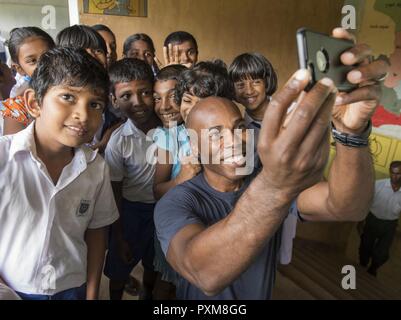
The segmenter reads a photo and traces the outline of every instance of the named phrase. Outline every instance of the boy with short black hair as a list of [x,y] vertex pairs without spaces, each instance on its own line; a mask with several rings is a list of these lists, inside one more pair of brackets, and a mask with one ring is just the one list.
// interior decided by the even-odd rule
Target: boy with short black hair
[[192,68],[196,64],[198,60],[198,45],[196,40],[193,35],[187,32],[183,31],[177,31],[172,33],[167,36],[164,42],[163,53],[164,54],[165,66],[176,64],[182,64],[188,68]]
[[105,152],[105,158],[110,167],[112,185],[116,200],[122,217],[112,227],[109,251],[106,259],[105,274],[110,280],[110,296],[112,300],[120,300],[126,283],[132,270],[141,259],[144,267],[143,284],[143,289],[140,299],[151,299],[156,274],[153,270],[154,244],[154,231],[153,212],[154,208],[153,183],[155,166],[147,156],[153,154],[149,151],[153,144],[150,131],[161,124],[154,111],[153,89],[154,77],[151,67],[144,61],[132,58],[125,58],[112,65],[109,71],[113,105],[121,110],[128,120],[113,133]]
[[0,281],[4,282],[22,298],[32,300],[75,299],[97,299],[106,246],[106,227],[118,219],[118,213],[110,185],[108,168],[102,158],[85,146],[93,137],[101,122],[101,116],[108,99],[108,76],[106,71],[97,61],[84,51],[67,48],[57,48],[49,51],[43,55],[32,77],[31,89],[26,90],[24,97],[30,114],[36,119],[24,130],[14,135],[0,137],[0,191],[2,195],[0,202]]

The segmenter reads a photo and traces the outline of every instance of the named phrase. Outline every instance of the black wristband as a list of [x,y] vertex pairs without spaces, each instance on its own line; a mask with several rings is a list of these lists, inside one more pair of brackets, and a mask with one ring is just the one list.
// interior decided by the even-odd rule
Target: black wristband
[[367,147],[369,144],[369,137],[372,130],[372,124],[370,120],[369,120],[367,128],[359,135],[355,135],[351,134],[343,133],[337,130],[333,123],[332,124],[332,135],[335,141],[339,142],[340,143],[345,146],[358,148]]

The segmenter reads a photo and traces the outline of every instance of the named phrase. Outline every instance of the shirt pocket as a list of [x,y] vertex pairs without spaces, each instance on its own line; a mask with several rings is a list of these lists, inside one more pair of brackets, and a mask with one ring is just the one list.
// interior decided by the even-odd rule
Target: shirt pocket
[[95,189],[90,187],[86,189],[81,188],[79,193],[75,190],[65,190],[56,201],[56,207],[58,207],[56,211],[58,222],[62,225],[65,232],[73,234],[83,234],[86,230],[92,218],[96,199],[95,196]]

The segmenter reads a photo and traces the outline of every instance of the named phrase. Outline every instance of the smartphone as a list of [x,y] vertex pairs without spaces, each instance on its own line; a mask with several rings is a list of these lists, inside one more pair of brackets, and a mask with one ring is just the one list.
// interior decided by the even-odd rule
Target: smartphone
[[296,37],[297,41],[298,55],[300,68],[309,69],[311,76],[311,80],[306,89],[307,92],[314,86],[316,82],[325,77],[330,78],[335,84],[339,91],[347,92],[351,91],[357,87],[357,85],[352,84],[348,81],[346,76],[353,68],[353,66],[347,66],[341,63],[340,55],[354,46],[353,41],[342,39],[337,39],[325,34],[315,32],[302,28],[297,31]]

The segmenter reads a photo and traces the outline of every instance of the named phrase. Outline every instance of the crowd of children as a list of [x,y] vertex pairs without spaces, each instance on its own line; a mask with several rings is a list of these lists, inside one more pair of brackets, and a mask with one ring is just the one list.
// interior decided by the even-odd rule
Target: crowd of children
[[[98,299],[102,271],[110,280],[110,299],[120,300],[130,280],[130,273],[140,261],[144,269],[140,299],[175,299],[175,288],[181,275],[167,261],[155,229],[154,212],[156,203],[177,186],[197,176],[202,171],[201,160],[193,150],[186,124],[190,113],[196,104],[209,97],[219,97],[233,101],[244,114],[245,122],[236,129],[253,129],[257,138],[266,109],[277,88],[277,75],[267,58],[257,53],[247,53],[237,56],[229,67],[221,60],[198,62],[198,44],[191,34],[179,30],[167,36],[163,48],[163,63],[157,58],[153,40],[142,32],[127,37],[122,47],[123,58],[118,61],[116,37],[108,27],[103,25],[88,26],[76,25],[63,29],[54,41],[47,33],[36,27],[17,28],[11,31],[8,46],[17,80],[5,74],[10,71],[3,64],[0,82],[0,115],[4,122],[0,142],[0,294],[7,288],[9,297],[39,300],[66,299]],[[259,162],[255,147],[254,151],[255,165]],[[210,132],[215,140],[219,133]]]
[[[14,144],[25,145],[26,155],[9,168],[5,161],[11,156],[3,157],[0,169],[1,181],[8,181],[7,177],[14,176],[22,181],[37,176],[33,181],[22,183],[27,187],[15,190],[16,196],[9,197],[10,187],[3,186],[1,222],[2,230],[10,230],[25,220],[14,235],[7,231],[0,236],[0,279],[23,298],[83,298],[82,285],[87,289],[86,298],[95,298],[98,292],[99,269],[104,264],[99,259],[107,245],[104,273],[110,280],[110,299],[121,299],[133,269],[141,260],[144,270],[140,299],[171,299],[175,297],[175,281],[178,276],[167,262],[156,236],[153,218],[154,204],[172,188],[196,176],[201,169],[198,159],[192,155],[185,120],[195,104],[205,97],[218,96],[237,101],[247,107],[243,100],[257,93],[254,83],[270,88],[269,96],[275,91],[277,81],[275,72],[263,56],[251,53],[246,72],[231,74],[222,60],[198,62],[198,46],[194,37],[187,32],[179,31],[168,35],[164,43],[164,66],[157,57],[152,39],[144,33],[132,34],[123,43],[123,59],[117,61],[117,46],[115,34],[105,25],[77,25],[63,29],[57,36],[56,42],[44,31],[36,27],[21,27],[11,31],[8,46],[17,80],[12,90],[1,97],[0,110],[4,123],[1,141],[2,155],[16,153]],[[47,265],[55,267],[54,286],[44,287],[41,283],[48,275],[39,268]],[[99,252],[91,253],[91,232],[98,241]],[[35,247],[29,254],[19,246],[28,241]],[[257,102],[265,111],[266,96],[260,96]],[[79,154],[81,168],[73,169],[74,160]],[[61,233],[65,242],[56,241],[57,233]],[[80,233],[69,228],[72,223],[79,227]],[[25,254],[29,256],[29,264],[21,263]],[[92,258],[99,263],[89,269]],[[48,236],[41,237],[40,231],[47,230]],[[59,207],[66,211],[64,215],[54,208]],[[104,226],[108,226],[106,245]],[[57,252],[58,258],[50,251],[49,246]],[[68,197],[62,198],[59,193],[67,192]],[[68,112],[62,111],[63,105],[69,108]],[[16,216],[10,221],[9,216],[15,212]],[[152,161],[151,156],[164,161]],[[78,176],[75,170],[86,174]],[[259,107],[252,103],[253,111]],[[36,218],[40,223],[32,226]],[[116,221],[117,207],[120,216]],[[48,122],[41,125],[44,117]],[[91,170],[99,173],[90,175]],[[29,176],[22,172],[30,171]]]

